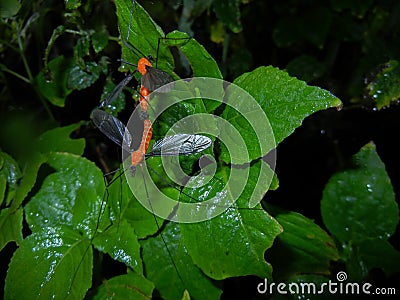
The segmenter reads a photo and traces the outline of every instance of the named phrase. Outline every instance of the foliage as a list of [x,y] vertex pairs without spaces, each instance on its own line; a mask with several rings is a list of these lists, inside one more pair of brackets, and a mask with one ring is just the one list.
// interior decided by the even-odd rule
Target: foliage
[[[5,298],[150,298],[155,295],[167,299],[215,299],[245,290],[247,298],[258,291],[253,285],[267,279],[286,283],[335,280],[336,271],[345,270],[352,281],[376,280],[374,271],[379,268],[385,278],[395,278],[400,271],[399,254],[394,245],[399,218],[395,181],[399,173],[393,170],[384,135],[386,127],[397,133],[400,53],[394,41],[398,37],[400,6],[391,1],[310,1],[173,1],[166,7],[162,1],[141,1],[117,0],[113,2],[98,0],[80,1],[26,1],[8,0],[0,5],[2,31],[0,53],[4,59],[0,65],[2,131],[0,135],[0,249]],[[233,151],[213,137],[213,147],[205,152],[217,162],[212,178],[196,171],[197,156],[180,158],[180,163],[187,173],[196,176],[184,186],[175,187],[168,180],[159,158],[149,158],[146,163],[153,171],[151,178],[161,191],[179,203],[198,203],[213,198],[225,200],[232,197],[234,185],[228,186],[232,172],[246,172],[247,179],[236,202],[221,215],[199,223],[188,224],[165,221],[146,210],[136,198],[139,190],[148,198],[155,199],[149,177],[139,169],[131,180],[118,171],[107,185],[103,174],[119,167],[116,151],[90,122],[90,112],[109,95],[122,76],[114,65],[120,59],[122,72],[133,72],[138,58],[149,55],[154,56],[156,66],[176,79],[190,76],[229,80],[253,97],[268,122],[255,125],[271,129],[271,134],[262,136],[246,118],[258,111],[228,86],[220,90],[225,102],[217,103],[197,91],[190,91],[192,98],[166,111],[154,125],[154,137],[162,137],[172,124],[192,114],[211,114],[229,123],[240,135],[246,146]],[[137,90],[134,84],[127,87],[106,110],[124,120],[136,104]],[[372,116],[376,134],[368,135],[361,123],[354,128],[359,112]],[[170,28],[172,20],[177,20],[177,29],[165,34],[162,28]],[[357,143],[342,145],[343,136],[357,139]],[[279,149],[277,171],[270,158]],[[254,280],[247,291],[245,283],[250,274]],[[249,205],[253,196],[263,204]],[[324,141],[311,139],[323,132]],[[220,123],[213,120],[207,125],[217,127]],[[303,158],[308,164],[298,167]],[[329,89],[342,97],[343,103]]]

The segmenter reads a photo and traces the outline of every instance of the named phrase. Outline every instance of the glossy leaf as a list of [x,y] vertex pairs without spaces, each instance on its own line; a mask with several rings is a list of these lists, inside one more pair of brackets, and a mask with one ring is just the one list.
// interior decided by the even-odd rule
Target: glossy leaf
[[397,103],[400,99],[400,65],[399,61],[392,60],[385,64],[372,81],[368,84],[367,89],[368,93],[376,103],[376,107],[379,109],[390,106],[393,103]]
[[[264,253],[272,244],[275,238],[282,230],[278,222],[262,209],[260,205],[248,207],[255,197],[260,201],[267,190],[273,176],[272,169],[269,174],[259,174],[262,161],[249,167],[250,172],[243,191],[233,205],[226,209],[223,213],[216,216],[211,214],[209,220],[197,223],[181,224],[182,238],[187,249],[195,264],[200,267],[207,276],[219,280],[230,277],[250,275],[271,278],[272,270],[270,264],[264,260]],[[224,206],[235,200],[229,198],[237,193],[235,189],[239,184],[235,181],[231,186],[227,185],[227,180],[232,171],[222,168],[210,182],[201,188],[191,190],[185,190],[185,194],[181,194],[181,200],[192,202],[194,198],[202,202],[209,199],[213,199],[213,207]],[[196,178],[200,183],[204,179]],[[221,189],[225,187],[227,189],[226,193]],[[269,176],[269,180],[262,176]],[[239,176],[243,181],[245,177]],[[258,181],[260,175],[263,179]],[[192,197],[188,199],[187,195]]]
[[307,274],[322,274],[329,275],[331,261],[335,261],[339,259],[339,254],[334,241],[326,232],[311,220],[295,212],[280,212],[275,217],[276,219],[283,228],[283,233],[279,235],[272,248],[268,252],[274,266],[274,280],[289,278],[295,275],[304,273]]
[[212,56],[208,53],[206,49],[201,45],[193,38],[189,36],[185,33],[177,31],[173,31],[167,35],[167,39],[162,42],[171,46],[177,46],[187,59],[189,63],[193,73],[193,77],[199,76],[203,77],[207,77],[216,78],[222,79],[222,75],[219,69],[218,65]]
[[4,202],[8,206],[15,195],[16,190],[18,181],[22,177],[21,171],[17,162],[8,154],[4,152],[0,152],[0,177],[3,183],[1,190],[2,190],[1,194],[0,205]]
[[164,299],[180,299],[186,289],[192,297],[197,299],[220,299],[221,291],[216,287],[210,279],[206,277],[198,267],[194,263],[188,254],[186,248],[182,242],[181,234],[177,223],[167,223],[164,228],[161,234],[147,239],[142,242],[143,252],[143,256],[146,272],[146,276],[155,283],[156,288]]
[[134,273],[127,273],[129,274],[117,276],[105,281],[96,291],[92,299],[130,299],[134,300],[139,299],[139,300],[148,299],[152,299],[152,293],[154,288],[154,284],[142,276],[138,275]]
[[71,88],[67,85],[68,79],[68,72],[72,66],[72,61],[67,59],[61,55],[50,61],[48,65],[51,74],[45,74],[43,69],[39,74],[36,79],[38,87],[43,96],[47,98],[52,104],[60,107],[64,107],[66,97],[72,92]]
[[24,240],[16,251],[11,261],[7,275],[5,286],[5,297],[8,299],[19,298],[23,297],[33,299],[41,298],[46,299],[57,297],[65,299],[82,299],[91,284],[92,260],[92,252],[89,239],[83,239],[79,233],[67,227],[62,226],[60,227],[44,227],[39,229]]
[[[290,76],[285,72],[272,67],[261,67],[251,72],[246,73],[234,80],[234,83],[248,92],[257,102],[265,113],[272,128],[276,145],[278,144],[291,134],[296,128],[300,126],[305,118],[315,112],[332,107],[341,107],[341,101],[337,98],[327,91],[317,87],[309,86],[304,82]],[[272,148],[266,146],[261,154],[257,147],[257,136],[254,135],[254,128],[249,127],[249,123],[228,105],[222,116],[232,124],[239,130],[246,133],[243,137],[248,147],[250,158],[253,159],[267,154]],[[239,102],[235,105],[246,108],[246,103]],[[229,101],[239,101],[241,100],[230,96]],[[226,160],[227,154],[223,152],[220,157]]]
[[77,65],[73,66],[69,72],[68,81],[68,87],[71,89],[81,90],[86,88],[92,85],[99,77],[102,70],[102,66],[94,62],[87,62],[85,65],[83,70]]
[[[390,237],[393,233],[399,220],[399,213],[398,206],[395,201],[394,191],[384,165],[377,153],[374,145],[371,143],[365,146],[354,156],[352,161],[353,165],[349,168],[332,176],[324,189],[321,205],[321,211],[324,223],[330,232],[342,243],[360,240],[367,238],[381,238],[386,239]],[[337,222],[337,216],[340,216],[341,222]],[[368,218],[368,222],[364,221]]]
[[82,155],[85,147],[85,140],[81,138],[82,139],[73,139],[69,136],[83,123],[79,123],[63,127],[58,127],[47,131],[40,136],[38,138],[35,142],[35,145],[38,151],[42,153],[53,152],[67,152],[72,153],[78,155]]
[[100,31],[93,33],[92,37],[91,35],[93,49],[94,49],[96,53],[98,53],[102,51],[106,46],[108,42],[108,35],[106,31],[104,30],[102,31]]
[[[100,229],[108,227],[107,214],[103,214],[99,225],[99,211],[103,198],[104,182],[100,170],[92,163],[78,156],[67,153],[49,153],[46,161],[55,171],[47,176],[39,190],[25,207],[26,213],[26,220],[33,234],[25,239],[13,258],[7,278],[7,294],[16,296],[22,290],[29,290],[33,298],[40,294],[45,298],[50,298],[56,295],[62,298],[82,298],[91,284],[92,257],[91,238],[96,234],[98,225]],[[25,277],[27,265],[33,266],[30,270],[32,274]],[[26,278],[25,282],[17,279],[22,277]]]
[[23,239],[22,232],[22,228],[23,212],[22,208],[15,209],[11,208],[4,208],[0,210],[0,251],[10,242],[15,241],[19,246]]
[[[136,64],[139,58],[151,55],[153,58],[157,59],[157,68],[169,73],[173,73],[174,67],[174,61],[171,53],[167,46],[160,43],[160,47],[158,48],[160,38],[164,38],[165,35],[161,28],[155,23],[144,9],[136,1],[126,0],[119,0],[115,2],[117,10],[118,23],[122,44],[122,60],[135,64]],[[130,49],[123,44],[128,40],[134,48]],[[132,70],[137,69],[134,67],[128,67]]]

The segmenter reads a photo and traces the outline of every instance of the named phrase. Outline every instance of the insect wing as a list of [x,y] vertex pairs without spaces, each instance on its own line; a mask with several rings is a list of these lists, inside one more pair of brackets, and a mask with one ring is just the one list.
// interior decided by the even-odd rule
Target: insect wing
[[125,150],[132,153],[132,139],[131,135],[122,122],[113,116],[99,109],[95,109],[92,114],[92,120],[98,129],[110,139],[120,146]]
[[155,142],[150,152],[145,156],[171,156],[186,155],[195,154],[203,151],[209,147],[212,143],[211,139],[207,137],[202,135],[182,134],[175,134],[177,135],[168,136],[162,139]]
[[104,100],[100,103],[100,108],[105,107],[111,104],[118,96],[122,91],[125,86],[131,81],[134,76],[134,73],[132,73],[127,76],[114,88],[109,96]]
[[[174,79],[167,73],[158,69],[150,67],[146,67],[147,71],[142,77],[141,82],[142,85],[150,91],[154,91],[163,86],[174,81]],[[164,89],[161,91],[165,93],[170,91],[171,90],[173,86],[171,85],[170,87],[164,90]]]

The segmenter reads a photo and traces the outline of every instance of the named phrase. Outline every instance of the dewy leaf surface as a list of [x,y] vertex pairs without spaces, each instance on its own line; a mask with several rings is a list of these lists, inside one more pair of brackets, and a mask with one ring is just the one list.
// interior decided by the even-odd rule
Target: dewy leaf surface
[[[399,212],[392,185],[384,166],[377,153],[374,145],[371,143],[363,147],[353,158],[353,165],[349,168],[332,176],[324,189],[321,205],[321,211],[324,223],[331,233],[342,243],[369,238],[376,238],[387,239],[393,234],[399,220]],[[338,216],[340,216],[340,222],[338,222]]]
[[[300,126],[305,118],[315,112],[332,107],[341,107],[341,101],[329,92],[320,88],[308,85],[304,82],[290,76],[285,72],[273,67],[272,66],[258,68],[251,72],[246,73],[235,79],[233,83],[247,91],[259,104],[267,116],[274,134],[276,144],[278,144],[293,132],[296,128]],[[249,128],[243,128],[243,119],[228,105],[226,109],[223,113],[223,117],[242,131],[252,131],[255,129]],[[239,101],[244,100],[232,97],[227,101]],[[256,153],[252,155],[265,155],[266,153]],[[265,123],[258,126],[267,126]]]
[[88,239],[82,239],[80,234],[63,226],[64,227],[43,227],[26,238],[15,252],[11,261],[7,275],[5,289],[5,298],[10,299],[39,299],[51,299],[55,297],[66,299],[82,299],[88,289],[91,285],[92,259],[92,250]]
[[[262,209],[260,205],[249,207],[255,189],[263,189],[255,186],[259,183],[255,179],[259,174],[260,165],[262,161],[251,166],[249,176],[244,189],[239,198],[224,212],[214,217],[211,210],[209,220],[197,223],[181,224],[182,239],[187,250],[196,265],[200,267],[207,276],[219,280],[230,277],[252,275],[271,278],[272,270],[270,264],[264,260],[264,253],[272,244],[275,238],[282,230],[278,222]],[[185,189],[185,195],[181,195],[182,200],[186,201],[215,199],[213,207],[223,206],[232,201],[232,191],[228,188],[225,194],[220,188],[226,183],[230,171],[223,167],[216,173],[216,177],[201,189],[195,189],[191,192]],[[265,186],[263,192],[255,195],[262,198],[269,186],[268,180],[263,180]],[[272,170],[269,178],[273,177]]]
[[[12,259],[6,281],[6,293],[10,298],[20,296],[22,290],[27,298],[35,298],[39,295],[47,299],[56,295],[64,299],[69,298],[73,299],[82,298],[92,283],[91,272],[93,263],[91,241],[98,225],[100,229],[107,226],[106,220],[108,215],[104,213],[99,226],[99,211],[103,197],[104,185],[102,173],[92,162],[70,153],[58,153],[54,152],[48,154],[46,162],[54,171],[45,178],[39,190],[26,205],[26,220],[32,232],[22,243]],[[26,266],[32,266],[28,271]]]
[[311,220],[298,213],[285,211],[278,213],[275,217],[279,223],[283,228],[283,232],[277,239],[268,253],[271,257],[271,262],[274,266],[274,280],[289,278],[298,274],[330,274],[330,267],[331,261],[339,260],[339,254],[333,239],[321,228]]

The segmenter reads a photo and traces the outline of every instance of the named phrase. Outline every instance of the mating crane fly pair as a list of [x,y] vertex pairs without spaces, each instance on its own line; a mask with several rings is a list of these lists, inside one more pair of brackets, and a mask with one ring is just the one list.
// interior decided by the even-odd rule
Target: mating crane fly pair
[[[173,85],[173,78],[165,72],[153,67],[150,61],[152,57],[143,57],[139,59],[136,70],[128,75],[116,86],[108,97],[100,104],[99,109],[95,109],[92,114],[92,119],[97,128],[110,139],[131,154],[131,173],[134,174],[137,165],[143,162],[146,157],[157,156],[172,156],[189,155],[199,153],[208,148],[212,144],[211,139],[203,135],[191,134],[177,134],[169,136],[155,142],[150,152],[147,152],[152,135],[152,125],[147,113],[149,97],[151,92],[167,84]],[[123,89],[132,79],[136,71],[142,74],[141,82],[140,95],[141,117],[144,123],[142,138],[139,148],[136,151],[133,146],[133,138],[130,132],[121,121],[101,109],[110,105],[116,99]],[[162,90],[167,93],[171,88]]]

